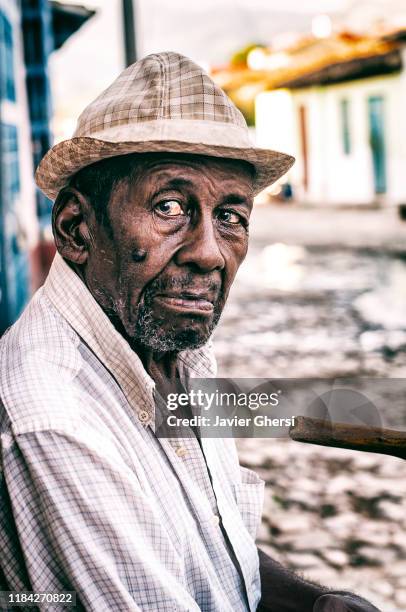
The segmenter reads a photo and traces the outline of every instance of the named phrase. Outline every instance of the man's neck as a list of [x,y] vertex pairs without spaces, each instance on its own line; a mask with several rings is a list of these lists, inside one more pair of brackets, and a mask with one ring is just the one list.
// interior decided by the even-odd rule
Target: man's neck
[[162,353],[157,352],[139,345],[134,341],[129,343],[130,345],[140,358],[148,374],[158,383],[158,381],[165,381],[168,383],[174,383],[178,375],[177,366],[177,360],[178,352],[173,351]]
[[86,276],[81,266],[75,265],[68,261],[68,264],[82,280],[105,313],[116,330],[126,341],[134,352],[138,355],[145,369],[158,386],[165,390],[172,388],[177,385],[176,381],[178,377],[177,364],[177,358],[178,352],[174,351],[162,352],[158,352],[141,345],[128,336],[119,318],[110,310],[106,309],[95,294],[94,295],[86,281]]

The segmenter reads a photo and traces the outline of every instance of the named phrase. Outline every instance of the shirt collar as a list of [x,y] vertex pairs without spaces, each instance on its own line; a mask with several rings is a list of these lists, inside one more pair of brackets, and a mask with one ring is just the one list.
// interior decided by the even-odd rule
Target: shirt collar
[[[154,402],[153,393],[156,384],[146,371],[138,355],[133,351],[128,343],[114,327],[109,319],[78,275],[73,271],[57,252],[44,285],[44,294],[116,379],[130,404],[136,411],[141,422],[146,426],[154,421]],[[213,377],[217,371],[211,340],[205,346],[199,349],[183,351],[178,356],[178,367],[181,378],[198,377],[206,378]],[[140,405],[140,393],[143,401]]]

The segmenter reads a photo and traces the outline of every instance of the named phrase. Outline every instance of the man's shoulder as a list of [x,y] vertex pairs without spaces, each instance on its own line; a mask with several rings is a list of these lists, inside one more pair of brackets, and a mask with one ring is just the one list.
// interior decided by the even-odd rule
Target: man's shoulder
[[16,323],[10,327],[0,340],[0,360],[1,366],[0,375],[6,370],[40,369],[45,363],[66,373],[69,372],[74,376],[80,366],[78,346],[80,342],[79,337],[40,289],[35,294]]
[[0,341],[0,398],[9,419],[17,428],[21,425],[36,422],[38,424],[51,415],[62,415],[72,392],[72,382],[80,371],[82,360],[78,347],[80,342],[79,337],[48,300],[41,288],[33,297],[19,319],[4,335]]

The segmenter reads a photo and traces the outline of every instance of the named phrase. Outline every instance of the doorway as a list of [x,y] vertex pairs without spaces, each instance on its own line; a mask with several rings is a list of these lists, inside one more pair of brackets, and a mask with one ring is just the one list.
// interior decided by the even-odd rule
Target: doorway
[[369,134],[369,140],[372,157],[374,188],[376,194],[382,194],[386,192],[387,188],[386,165],[385,130],[384,114],[385,106],[383,96],[370,96],[368,100]]

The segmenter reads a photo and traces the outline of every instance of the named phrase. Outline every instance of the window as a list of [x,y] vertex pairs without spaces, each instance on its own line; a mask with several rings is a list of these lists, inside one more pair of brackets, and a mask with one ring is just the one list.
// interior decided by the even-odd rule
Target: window
[[2,156],[3,180],[3,192],[5,208],[12,207],[17,195],[20,190],[20,177],[17,127],[14,125],[1,123],[1,130]]
[[4,13],[0,12],[0,95],[4,100],[4,98],[14,102],[16,98],[15,91],[14,66],[14,55],[13,34],[12,25]]
[[348,156],[351,152],[351,145],[350,122],[350,105],[348,99],[342,99],[340,102],[341,126],[342,134],[342,142],[343,152]]

